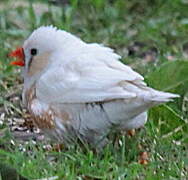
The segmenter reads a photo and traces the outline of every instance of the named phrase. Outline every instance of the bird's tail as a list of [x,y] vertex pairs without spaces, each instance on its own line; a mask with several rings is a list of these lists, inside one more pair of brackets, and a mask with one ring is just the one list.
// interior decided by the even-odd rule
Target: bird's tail
[[166,102],[173,101],[173,98],[177,98],[181,96],[180,95],[166,92],[158,91],[153,89],[151,95],[151,100],[154,101],[161,103]]

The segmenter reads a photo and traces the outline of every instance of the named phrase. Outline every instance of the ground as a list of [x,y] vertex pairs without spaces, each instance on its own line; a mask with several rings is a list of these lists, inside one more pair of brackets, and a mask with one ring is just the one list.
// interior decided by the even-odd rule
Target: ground
[[[147,0],[143,1],[135,0],[130,1],[126,0],[89,0],[83,1],[73,0],[55,1],[48,3],[44,0],[38,1],[27,0],[9,1],[1,0],[0,5],[0,118],[0,161],[16,169],[19,174],[29,179],[36,179],[52,177],[57,179],[76,180],[142,180],[172,180],[179,179],[186,180],[188,176],[188,10],[188,2],[184,0],[165,1],[161,0]],[[111,143],[99,153],[94,152],[85,145],[81,144],[73,144],[66,148],[62,147],[60,152],[52,148],[48,141],[43,142],[44,138],[32,124],[28,115],[21,105],[21,98],[22,80],[19,69],[9,65],[10,60],[7,56],[8,52],[21,45],[26,37],[37,27],[51,24],[71,32],[88,42],[95,42],[100,43],[115,49],[116,52],[122,56],[122,62],[129,65],[135,70],[143,75],[147,83],[154,88],[179,94],[181,97],[172,102],[153,108],[149,112],[149,118],[145,127],[137,130],[134,136],[127,135],[123,132],[111,137]],[[29,136],[32,140],[28,141]]]

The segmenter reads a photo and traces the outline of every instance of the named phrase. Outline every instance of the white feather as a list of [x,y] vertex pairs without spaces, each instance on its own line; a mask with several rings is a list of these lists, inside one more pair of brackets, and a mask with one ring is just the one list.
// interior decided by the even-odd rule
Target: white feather
[[[34,32],[24,44],[25,51],[32,46],[39,48],[39,52],[43,52],[48,51],[52,52],[49,64],[44,71],[40,74],[33,77],[29,77],[25,73],[24,80],[24,87],[28,89],[33,83],[36,83],[36,93],[37,99],[46,105],[50,104],[55,109],[59,111],[64,110],[71,114],[72,119],[71,122],[74,129],[83,135],[95,139],[94,134],[89,130],[94,130],[98,135],[100,137],[109,131],[113,125],[126,129],[137,128],[144,125],[147,119],[147,109],[155,105],[171,100],[171,98],[180,97],[177,95],[158,91],[148,87],[144,82],[144,78],[139,74],[119,61],[120,57],[111,49],[95,43],[91,44],[88,44],[71,34],[57,29],[50,26],[51,27],[41,27]],[[57,126],[59,126],[58,137],[64,126],[59,123],[61,122],[56,122]],[[24,88],[24,93],[27,91]]]
[[[143,77],[134,71],[129,67],[125,65],[118,61],[119,56],[114,53],[110,48],[106,48],[95,44],[88,45],[85,45],[78,48],[75,56],[66,57],[66,65],[63,61],[64,57],[62,59],[63,53],[59,54],[58,52],[59,60],[60,65],[56,63],[47,70],[40,78],[37,83],[37,96],[42,100],[48,103],[54,102],[59,103],[78,103],[103,101],[107,101],[115,99],[126,99],[138,97],[138,98],[142,98],[148,101],[166,102],[171,98],[178,96],[167,93],[161,93],[152,89],[147,87],[143,81]],[[80,55],[78,50],[80,48]]]
[[[62,52],[65,52],[57,55],[59,56],[58,61],[60,63],[55,63],[42,75],[37,84],[37,95],[43,100],[47,102],[70,103],[77,103],[90,102],[103,101],[122,98],[132,98],[136,97],[135,92],[127,91],[118,84],[124,81],[135,81],[142,83],[143,77],[137,73],[133,71],[130,67],[124,65],[117,59],[121,56],[116,55],[110,48],[106,48],[102,46],[95,44],[84,44],[84,47],[80,46],[76,51],[76,56],[70,55],[68,58],[66,49]],[[66,64],[64,64],[64,58],[66,58]],[[77,50],[80,49],[80,52]]]

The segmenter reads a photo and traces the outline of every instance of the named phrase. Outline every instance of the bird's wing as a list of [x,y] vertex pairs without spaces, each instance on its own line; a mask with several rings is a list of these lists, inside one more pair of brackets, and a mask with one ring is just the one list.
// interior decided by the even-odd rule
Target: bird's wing
[[[54,103],[86,103],[93,102],[106,101],[115,99],[128,98],[136,98],[136,93],[130,91],[125,89],[121,84],[122,82],[129,84],[129,82],[134,82],[139,83],[143,86],[143,77],[134,71],[129,67],[123,64],[118,60],[119,56],[113,52],[110,48],[106,48],[96,44],[92,44],[90,51],[83,52],[73,60],[65,66],[56,66],[48,69],[48,71],[43,74],[37,82],[36,91],[38,98],[46,102]],[[96,48],[92,47],[93,46],[96,46]]]

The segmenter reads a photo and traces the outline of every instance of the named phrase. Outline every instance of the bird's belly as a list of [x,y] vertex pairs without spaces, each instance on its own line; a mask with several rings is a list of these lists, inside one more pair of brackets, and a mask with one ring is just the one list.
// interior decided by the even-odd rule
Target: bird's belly
[[113,129],[128,129],[137,128],[144,125],[147,117],[145,112],[143,113],[146,108],[137,108],[142,105],[138,103],[126,103],[122,100],[103,103],[74,104],[54,104],[49,105],[39,101],[38,99],[34,99],[27,105],[30,111],[34,118],[33,119],[35,124],[52,138],[62,142],[62,141],[71,139],[76,137],[80,138],[80,137],[92,144],[95,144],[102,139]]
[[111,130],[127,129],[138,128],[144,125],[147,119],[147,115],[146,110],[149,105],[145,105],[143,106],[142,102],[126,102],[126,104],[124,100],[119,100],[115,101],[111,101],[103,103],[99,102],[98,103],[76,104],[66,104],[60,105],[55,109],[62,109],[66,111],[70,115],[71,119],[69,121],[69,127],[75,131],[75,134],[80,135],[85,138],[89,140],[106,136]]

